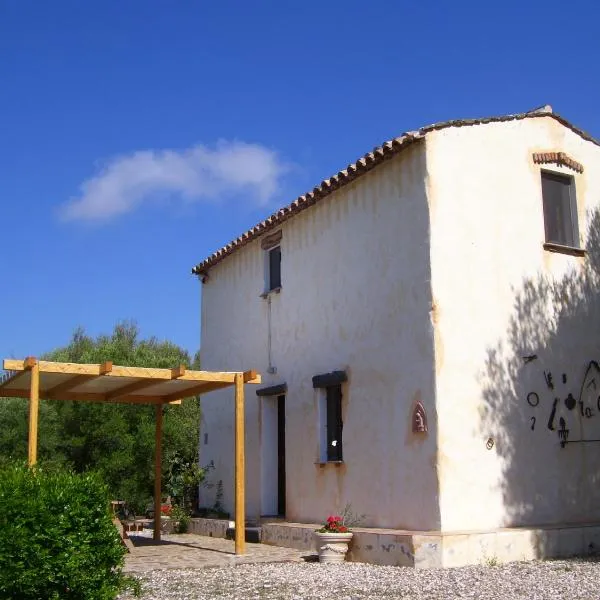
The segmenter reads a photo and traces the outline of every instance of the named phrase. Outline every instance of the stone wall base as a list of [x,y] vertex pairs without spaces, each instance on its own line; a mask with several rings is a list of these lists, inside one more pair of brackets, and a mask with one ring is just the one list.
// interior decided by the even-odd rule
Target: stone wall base
[[202,518],[192,518],[188,531],[190,533],[209,537],[226,538],[226,534],[231,522],[228,520]]
[[[407,566],[418,568],[430,568],[453,567],[478,564],[492,565],[509,562],[600,553],[600,523],[593,524],[501,529],[486,531],[436,532],[417,532],[370,528],[355,528],[347,560],[382,565]],[[262,543],[311,551],[315,551],[313,532],[319,524],[308,524],[276,522],[262,524]]]
[[[593,554],[600,553],[600,522],[590,524],[545,526],[526,528],[511,528],[481,531],[437,532],[423,532],[370,528],[355,528],[347,560],[382,565],[405,566],[420,568],[438,568],[482,564],[492,565],[510,562]],[[262,543],[316,552],[313,535],[318,524],[295,523],[277,521],[261,523]],[[188,532],[211,537],[225,538],[233,522],[226,520],[193,518]]]

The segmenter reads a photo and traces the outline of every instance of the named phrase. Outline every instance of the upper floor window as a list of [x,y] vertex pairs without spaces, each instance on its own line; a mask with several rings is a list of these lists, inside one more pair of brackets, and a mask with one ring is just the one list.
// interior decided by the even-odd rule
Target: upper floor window
[[268,250],[268,275],[267,279],[268,287],[268,291],[277,289],[281,287],[281,248],[279,245]]
[[576,198],[574,177],[546,171],[541,171],[545,233],[546,243],[572,248],[580,249]]

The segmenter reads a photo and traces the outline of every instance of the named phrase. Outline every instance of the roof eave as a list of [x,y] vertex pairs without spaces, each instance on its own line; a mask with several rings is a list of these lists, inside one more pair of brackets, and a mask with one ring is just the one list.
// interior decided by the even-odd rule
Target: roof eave
[[552,118],[571,130],[585,140],[600,146],[600,142],[559,115],[553,112],[550,106],[547,105],[529,112],[475,119],[453,120],[441,122],[426,126],[414,132],[408,132],[381,145],[329,179],[324,180],[311,191],[297,198],[291,204],[280,209],[198,264],[192,270],[192,275],[205,276],[208,270],[240,248],[280,225],[296,214],[308,208],[337,190],[353,181],[414,143],[424,139],[429,132],[450,128],[546,117]]
[[393,157],[408,146],[423,139],[423,135],[419,132],[409,132],[391,140],[376,148],[328,179],[324,180],[312,190],[297,198],[290,204],[280,209],[194,267],[191,274],[204,276],[210,268],[243,246],[282,224],[293,216],[315,204],[339,189],[345,186],[374,168]]

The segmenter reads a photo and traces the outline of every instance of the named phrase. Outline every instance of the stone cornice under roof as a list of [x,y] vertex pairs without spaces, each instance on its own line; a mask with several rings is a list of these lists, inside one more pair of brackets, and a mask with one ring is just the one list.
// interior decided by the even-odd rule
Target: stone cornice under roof
[[192,269],[192,274],[205,275],[209,269],[241,247],[275,228],[293,216],[318,202],[336,190],[350,183],[385,161],[391,158],[409,146],[423,139],[429,132],[442,129],[512,121],[532,118],[551,117],[584,139],[600,146],[600,142],[559,115],[552,112],[551,106],[544,106],[531,112],[477,119],[453,120],[433,124],[412,132],[408,132],[387,142],[376,148],[328,179],[324,180],[312,190],[297,198],[290,204],[280,209],[202,261]]

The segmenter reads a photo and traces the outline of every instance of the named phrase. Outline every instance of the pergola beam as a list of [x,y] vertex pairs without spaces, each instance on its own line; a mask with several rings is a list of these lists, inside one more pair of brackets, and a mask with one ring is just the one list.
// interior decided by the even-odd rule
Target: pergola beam
[[[171,402],[175,400],[195,396],[231,386],[231,383],[215,381],[213,382],[205,382],[189,388],[163,396],[163,400],[166,402]],[[255,384],[261,382],[261,378],[255,370],[250,370],[242,373],[244,383],[250,383]]]
[[[113,366],[112,371],[106,376],[115,377],[150,378],[167,380],[174,378],[184,381],[201,381],[210,382],[214,381],[227,382],[233,386],[236,372],[220,372],[187,370],[181,375],[175,378],[172,373],[181,371],[181,365],[172,369],[158,368]],[[40,373],[63,373],[89,375],[99,375],[99,364],[68,363],[45,361],[39,361]],[[23,371],[26,367],[23,360],[11,359],[3,359],[3,369],[9,371]]]
[[249,370],[242,373],[243,377],[243,382],[245,383],[249,383],[256,384],[261,383],[261,379],[259,374],[254,370]]
[[186,368],[184,364],[180,364],[180,365],[171,369],[171,379],[176,379],[180,378],[184,376],[186,372]]
[[[86,364],[45,361],[38,361],[39,368],[41,373],[65,373],[73,375],[92,375],[96,376],[100,375],[102,364]],[[3,364],[4,370],[13,371],[21,371],[28,368],[26,364],[27,360],[4,359]]]

